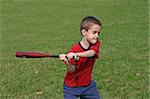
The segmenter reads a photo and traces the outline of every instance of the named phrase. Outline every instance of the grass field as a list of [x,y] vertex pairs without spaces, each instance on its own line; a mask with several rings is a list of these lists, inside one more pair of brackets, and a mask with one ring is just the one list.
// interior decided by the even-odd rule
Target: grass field
[[149,66],[149,17],[148,0],[0,0],[0,38],[1,36],[0,45],[0,59],[0,99],[63,99],[63,82],[66,68],[64,64],[56,59],[19,59],[15,57],[15,51],[36,51],[43,52],[62,53],[66,53],[69,49],[73,43],[80,41],[81,37],[79,30],[79,25],[82,18],[88,15],[93,15],[97,17],[102,20],[103,24],[102,32],[100,35],[100,39],[102,43],[101,50],[101,57],[97,61],[94,68],[93,73],[93,78],[96,80],[98,89],[99,89],[102,99],[148,99],[149,95],[149,70],[148,72]]

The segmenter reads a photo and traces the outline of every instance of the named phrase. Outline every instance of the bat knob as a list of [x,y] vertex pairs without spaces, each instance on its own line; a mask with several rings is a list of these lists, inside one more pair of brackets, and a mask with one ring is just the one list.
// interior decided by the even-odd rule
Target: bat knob
[[78,55],[71,57],[75,60],[79,60],[80,56],[79,58],[79,55]]

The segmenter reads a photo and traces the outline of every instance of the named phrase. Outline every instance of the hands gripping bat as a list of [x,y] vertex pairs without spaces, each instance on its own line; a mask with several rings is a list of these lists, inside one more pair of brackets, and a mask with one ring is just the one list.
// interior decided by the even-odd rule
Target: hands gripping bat
[[[16,57],[23,58],[48,58],[46,57],[55,58],[59,58],[59,54],[50,54],[46,53],[34,52],[16,52]],[[72,58],[76,60],[79,60],[79,56],[73,56]]]

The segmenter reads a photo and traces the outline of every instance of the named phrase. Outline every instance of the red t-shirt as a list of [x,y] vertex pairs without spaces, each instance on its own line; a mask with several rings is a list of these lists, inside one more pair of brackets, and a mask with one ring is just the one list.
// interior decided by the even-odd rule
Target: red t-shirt
[[90,45],[90,46],[88,49],[84,49],[80,43],[74,44],[72,47],[69,51],[70,52],[74,52],[74,53],[87,51],[88,50],[94,50],[96,52],[95,56],[86,58],[87,57],[79,57],[81,58],[77,61],[73,60],[74,59],[70,60],[70,64],[75,65],[75,71],[72,73],[71,73],[68,71],[67,70],[66,76],[64,81],[65,85],[72,87],[84,86],[89,85],[92,79],[92,72],[93,66],[95,62],[96,58],[98,58],[99,55],[100,41],[97,41],[96,44],[92,45]]

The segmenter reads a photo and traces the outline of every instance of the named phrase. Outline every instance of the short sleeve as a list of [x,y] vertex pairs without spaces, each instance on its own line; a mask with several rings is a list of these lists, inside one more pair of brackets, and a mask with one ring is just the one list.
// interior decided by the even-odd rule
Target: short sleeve
[[100,41],[97,41],[96,44],[92,45],[91,44],[90,50],[94,50],[96,53],[95,57],[98,58],[100,53],[99,51],[100,45]]

